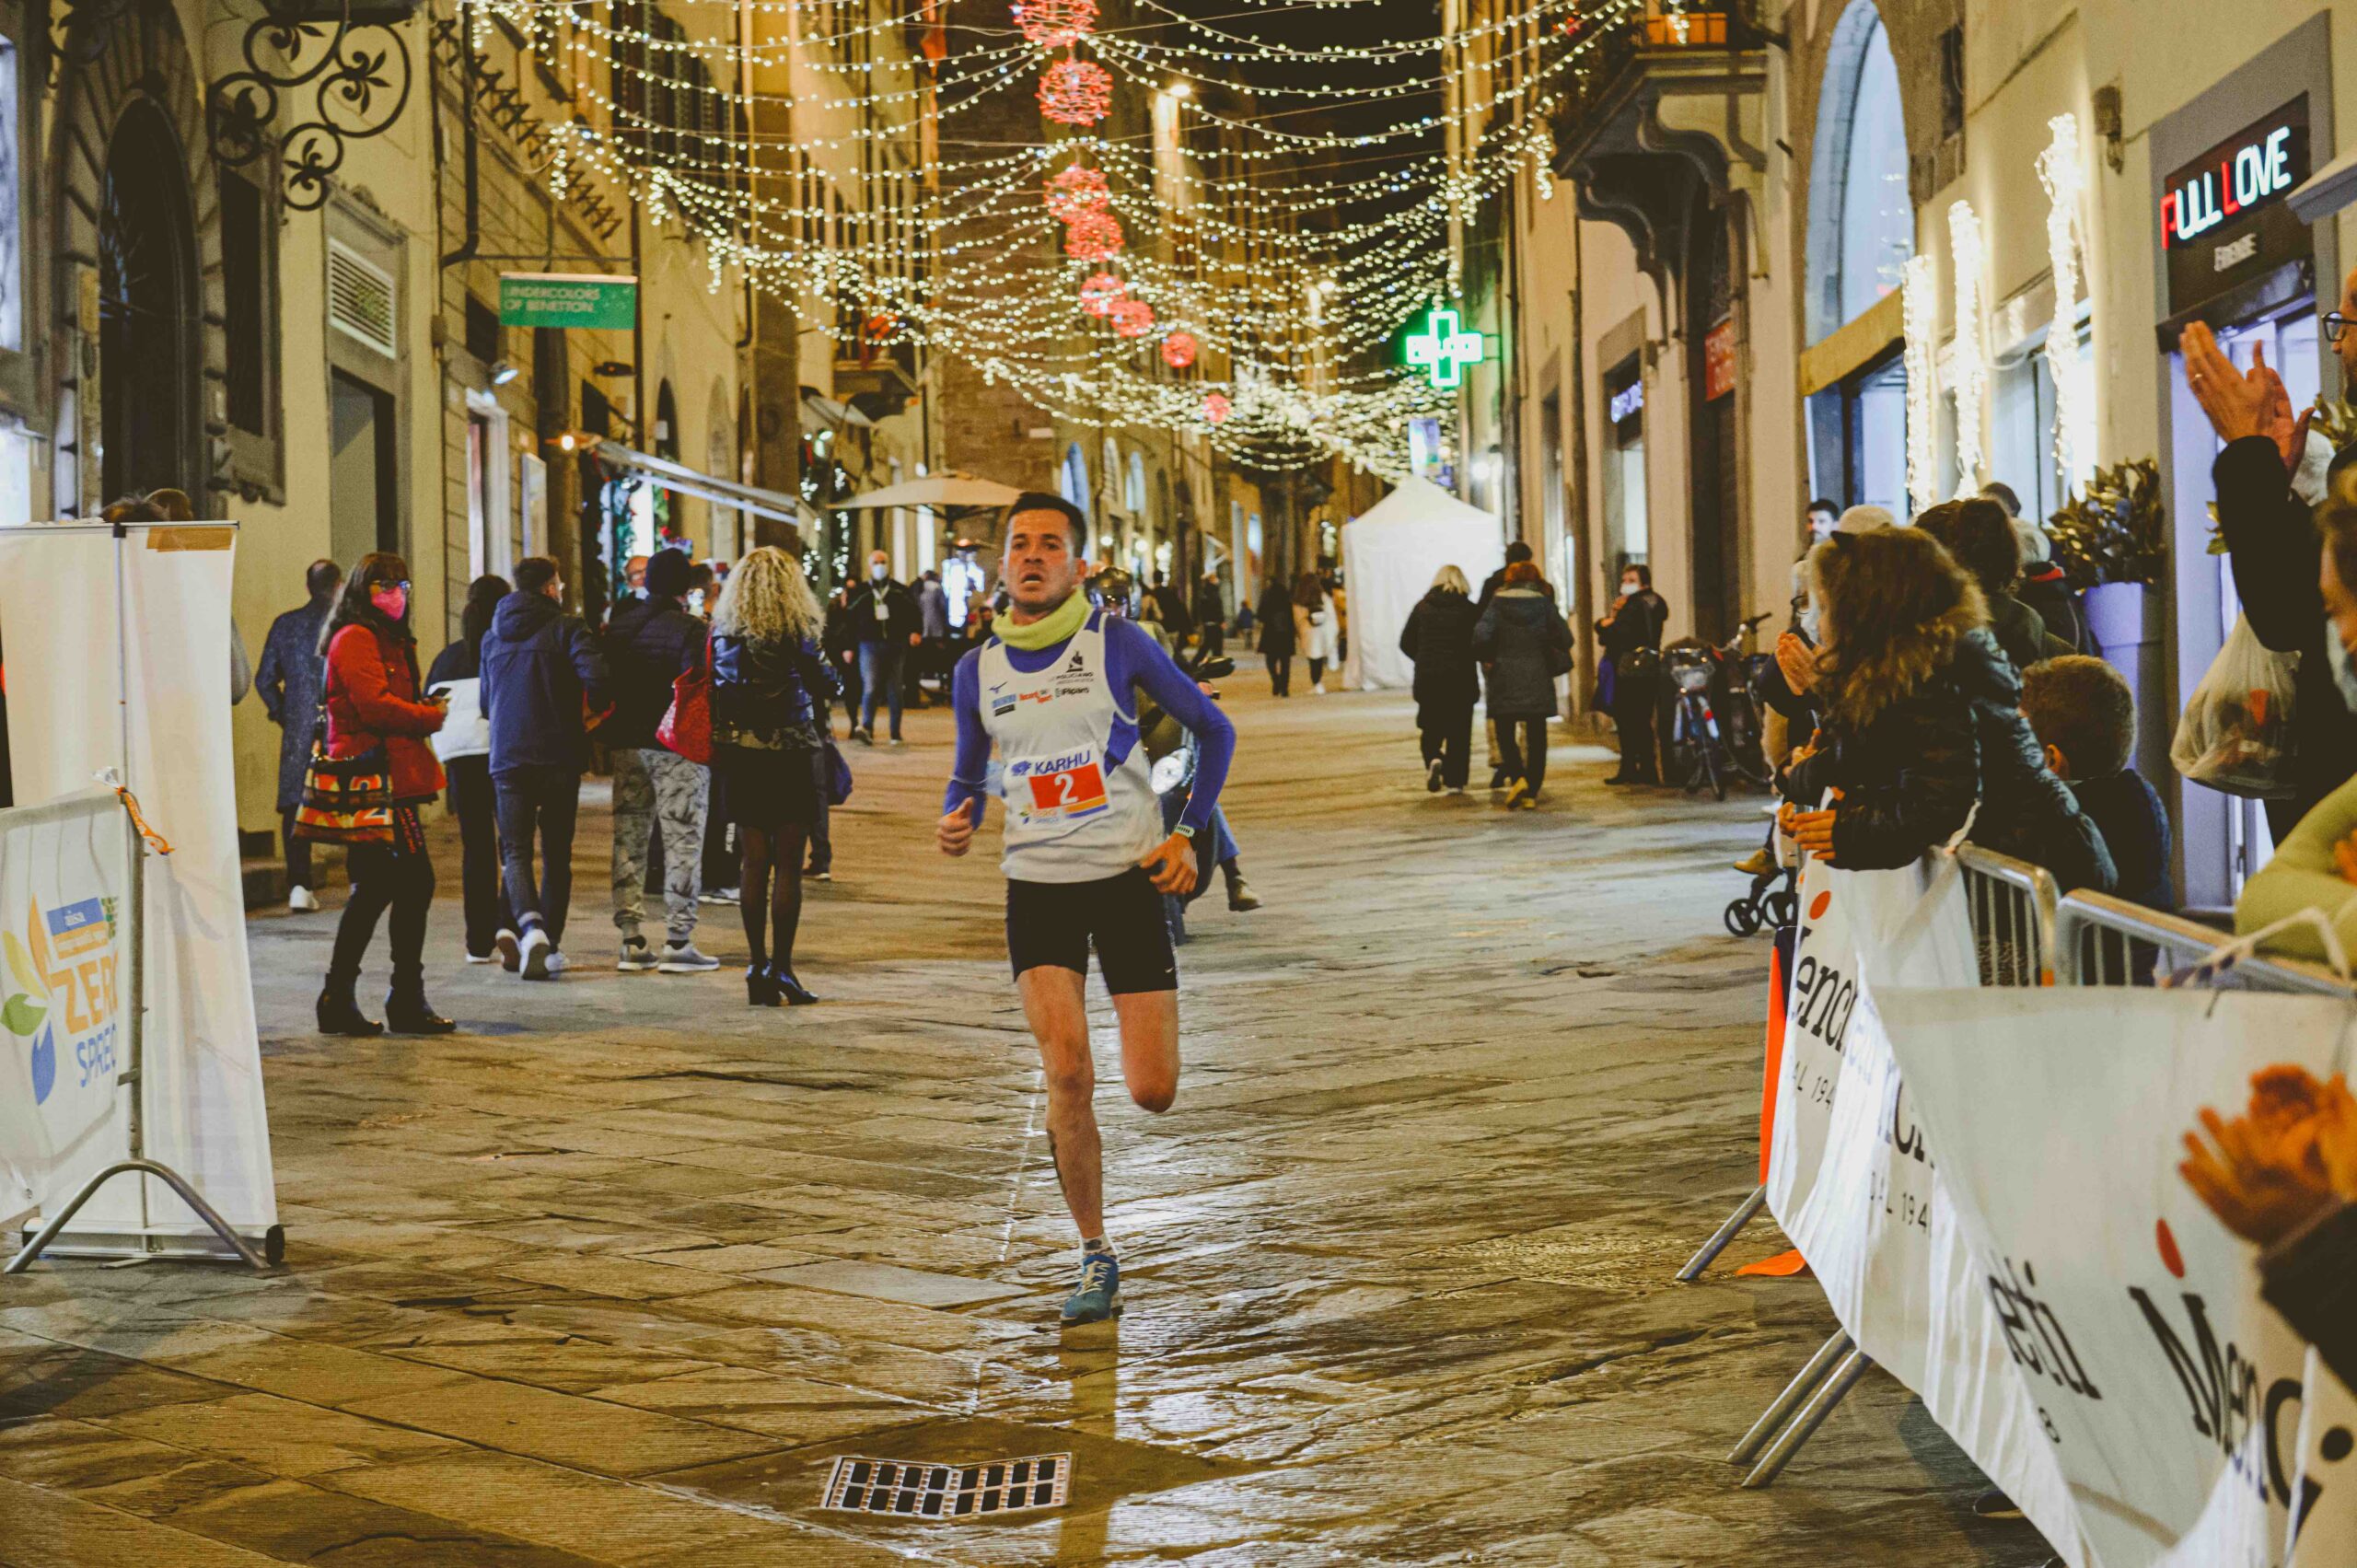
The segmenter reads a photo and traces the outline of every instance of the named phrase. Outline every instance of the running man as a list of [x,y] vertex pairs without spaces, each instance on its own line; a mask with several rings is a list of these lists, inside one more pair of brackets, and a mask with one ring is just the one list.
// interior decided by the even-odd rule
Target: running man
[[[1083,1246],[1079,1284],[1061,1310],[1064,1325],[1101,1322],[1120,1313],[1118,1260],[1104,1232],[1100,1136],[1092,1108],[1095,1079],[1085,1002],[1085,977],[1091,946],[1118,1015],[1124,1080],[1134,1102],[1150,1112],[1166,1111],[1175,1099],[1179,1068],[1177,971],[1161,895],[1189,893],[1200,877],[1194,837],[1208,828],[1235,747],[1231,723],[1139,625],[1092,609],[1086,592],[1086,520],[1078,508],[1056,495],[1027,492],[1006,512],[1002,578],[1012,602],[993,637],[960,659],[952,683],[958,749],[936,837],[944,854],[966,854],[985,812],[985,772],[994,743],[1002,761],[1006,804],[1002,867],[1007,878],[1006,926],[1012,970],[1045,1067],[1051,1155]],[[1167,836],[1134,721],[1139,686],[1201,741],[1190,800],[1176,829]]]

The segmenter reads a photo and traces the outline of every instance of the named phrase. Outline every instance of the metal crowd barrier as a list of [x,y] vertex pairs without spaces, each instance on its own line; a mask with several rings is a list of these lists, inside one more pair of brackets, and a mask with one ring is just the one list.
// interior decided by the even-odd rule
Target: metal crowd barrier
[[[1983,984],[2012,986],[2147,984],[2202,963],[2231,940],[2229,933],[2097,892],[2062,894],[2050,871],[1968,843],[1957,849]],[[1742,1485],[1754,1489],[1768,1486],[1874,1364],[1841,1330],[1834,1332],[1729,1454],[1730,1463],[1753,1464]],[[2267,991],[2357,997],[2357,986],[2324,966],[2282,957],[2252,955],[2223,961],[2203,971],[2202,983]],[[1765,1188],[1755,1191],[1678,1277],[1694,1279],[1759,1209]]]

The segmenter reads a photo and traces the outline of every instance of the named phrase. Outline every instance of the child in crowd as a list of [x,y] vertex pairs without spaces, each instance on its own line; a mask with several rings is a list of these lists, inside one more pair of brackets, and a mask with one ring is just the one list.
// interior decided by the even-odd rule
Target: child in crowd
[[2165,810],[2153,787],[2130,764],[2137,737],[2133,696],[2123,676],[2101,658],[2074,655],[2038,661],[2024,674],[2021,706],[2053,772],[2068,784],[2083,809],[2104,834],[2118,872],[2117,896],[2158,911],[2176,908],[2170,872],[2171,839]]

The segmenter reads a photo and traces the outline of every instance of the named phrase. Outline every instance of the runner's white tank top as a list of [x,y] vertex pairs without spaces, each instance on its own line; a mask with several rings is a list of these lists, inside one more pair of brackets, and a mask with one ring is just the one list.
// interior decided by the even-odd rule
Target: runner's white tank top
[[1016,669],[997,637],[983,645],[978,668],[981,717],[1002,760],[1005,806],[1002,870],[1012,880],[1070,884],[1114,877],[1133,867],[1161,839],[1161,819],[1128,692],[1115,692],[1108,671],[1107,643],[1099,611],[1094,611],[1049,668],[1028,675]]

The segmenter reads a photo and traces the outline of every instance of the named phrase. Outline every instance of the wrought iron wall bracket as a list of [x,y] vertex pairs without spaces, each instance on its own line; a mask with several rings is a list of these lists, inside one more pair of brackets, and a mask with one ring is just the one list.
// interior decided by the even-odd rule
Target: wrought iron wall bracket
[[208,95],[208,136],[212,152],[224,167],[240,168],[274,156],[288,207],[308,212],[324,204],[350,143],[380,135],[396,124],[410,97],[412,68],[399,28],[416,11],[416,0],[261,0],[261,15],[248,24],[242,45],[245,68],[217,78]]

